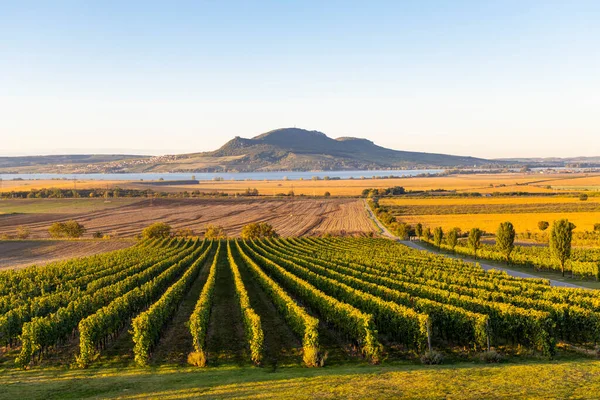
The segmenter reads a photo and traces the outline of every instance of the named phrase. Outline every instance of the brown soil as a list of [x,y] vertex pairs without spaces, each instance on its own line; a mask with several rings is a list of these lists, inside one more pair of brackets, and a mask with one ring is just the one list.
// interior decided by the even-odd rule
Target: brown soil
[[140,233],[143,228],[155,222],[165,222],[171,225],[174,229],[189,228],[200,234],[208,224],[222,225],[229,236],[238,236],[243,226],[252,222],[267,222],[273,225],[276,231],[283,236],[302,236],[321,235],[327,232],[333,233],[362,234],[374,232],[375,228],[368,218],[361,200],[353,199],[307,199],[295,198],[273,199],[221,199],[215,198],[203,199],[191,198],[189,199],[145,199],[108,209],[102,209],[86,212],[60,213],[31,213],[6,215],[0,216],[0,234],[14,235],[16,228],[21,225],[29,227],[32,233],[31,238],[48,238],[47,228],[54,222],[73,219],[81,223],[87,228],[87,237],[98,231],[118,237],[130,237]]
[[78,257],[82,257],[104,252],[116,250],[128,247],[134,244],[134,242],[121,240],[91,241],[62,241],[41,240],[37,241],[0,241],[0,269],[13,268],[19,268],[34,265],[42,265],[54,261]]

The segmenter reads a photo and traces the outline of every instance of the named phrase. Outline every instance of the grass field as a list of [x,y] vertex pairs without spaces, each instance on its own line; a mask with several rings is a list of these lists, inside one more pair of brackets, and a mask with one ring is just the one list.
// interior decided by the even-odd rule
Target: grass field
[[2,382],[1,399],[97,399],[101,398],[146,399],[246,398],[263,399],[366,398],[389,399],[397,398],[420,399],[563,399],[567,398],[596,399],[600,389],[600,362],[589,359],[560,361],[531,361],[490,365],[467,363],[440,366],[390,365],[381,366],[351,365],[319,369],[297,368],[284,368],[274,371],[267,368],[237,367],[222,367],[205,369],[172,367],[146,369],[130,368],[94,368],[87,370],[73,370],[48,368],[29,371],[0,371]]

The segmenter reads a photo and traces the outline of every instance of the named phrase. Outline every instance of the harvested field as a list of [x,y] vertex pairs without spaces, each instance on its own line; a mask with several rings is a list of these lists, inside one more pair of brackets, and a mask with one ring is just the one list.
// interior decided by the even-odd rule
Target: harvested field
[[95,241],[58,241],[46,240],[32,241],[29,240],[25,241],[0,241],[0,269],[25,267],[32,265],[42,265],[53,261],[57,261],[71,258],[82,257],[125,248],[134,244],[134,241],[117,240]]
[[[199,233],[209,224],[222,225],[229,236],[237,236],[244,225],[253,222],[269,222],[281,236],[321,235],[327,232],[360,235],[375,231],[373,224],[368,218],[362,201],[355,199],[304,199],[294,198],[272,199],[199,198],[181,199],[139,199],[107,208],[101,207],[91,211],[81,205],[77,206],[85,211],[66,212],[70,208],[52,209],[47,212],[36,212],[17,214],[0,215],[0,234],[14,234],[17,227],[21,225],[29,227],[34,238],[48,238],[47,228],[54,222],[73,219],[81,223],[87,228],[87,237],[98,231],[118,237],[130,237],[140,233],[143,228],[155,222],[164,222],[169,224],[175,229],[189,228]],[[27,201],[29,209],[36,209],[37,204],[44,204],[48,199],[6,200],[2,202],[3,207],[17,207],[21,201]],[[62,202],[72,201],[74,205],[94,199],[61,199]]]
[[[197,191],[208,193],[212,192],[237,193],[243,192],[249,187],[258,189],[261,195],[273,196],[279,194],[285,194],[293,190],[296,195],[321,196],[327,191],[333,196],[359,196],[364,188],[386,188],[396,186],[402,186],[409,190],[433,190],[438,189],[485,193],[502,192],[561,193],[567,190],[577,191],[589,187],[595,188],[600,187],[600,176],[578,173],[543,174],[529,173],[502,173],[498,174],[464,174],[439,177],[409,177],[389,179],[373,179],[366,174],[364,179],[324,180],[304,180],[202,181],[194,185],[152,185],[149,181],[142,184],[137,181],[105,181],[80,179],[75,183],[69,180],[38,180],[4,181],[0,190],[4,192],[48,188],[73,188],[75,184],[78,189],[93,188],[112,189],[116,187],[127,189],[153,190],[166,192]],[[330,176],[335,178],[335,171]]]

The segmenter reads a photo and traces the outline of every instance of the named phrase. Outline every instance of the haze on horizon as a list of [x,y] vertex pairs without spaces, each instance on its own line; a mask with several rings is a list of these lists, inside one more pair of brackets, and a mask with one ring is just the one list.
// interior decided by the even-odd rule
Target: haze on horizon
[[321,131],[331,137],[360,136],[391,149],[476,156],[486,158],[599,156],[600,110],[600,1],[472,1],[388,2],[328,1],[283,2],[274,0],[253,2],[232,1],[126,2],[4,2],[0,18],[0,155],[101,153],[171,154],[214,150],[235,136],[251,137],[273,129],[292,126]]

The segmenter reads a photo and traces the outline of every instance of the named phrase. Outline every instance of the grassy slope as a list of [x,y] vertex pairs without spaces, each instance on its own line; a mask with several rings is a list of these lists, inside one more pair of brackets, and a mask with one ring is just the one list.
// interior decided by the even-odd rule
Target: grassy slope
[[93,369],[87,370],[35,369],[31,371],[14,371],[1,373],[3,383],[0,398],[56,399],[112,398],[116,397],[152,399],[227,398],[241,397],[260,398],[394,398],[400,397],[424,399],[453,398],[468,399],[491,398],[596,398],[600,387],[600,362],[589,360],[563,362],[528,362],[516,364],[485,365],[468,363],[445,366],[392,365],[388,366],[344,366],[319,369],[295,368],[283,368],[276,370],[247,367],[227,367],[200,369],[171,367],[154,369]]

